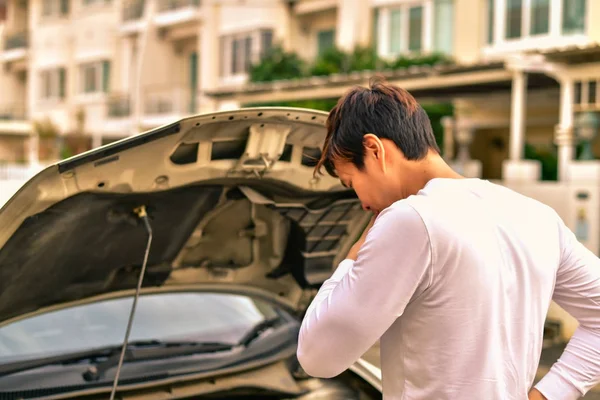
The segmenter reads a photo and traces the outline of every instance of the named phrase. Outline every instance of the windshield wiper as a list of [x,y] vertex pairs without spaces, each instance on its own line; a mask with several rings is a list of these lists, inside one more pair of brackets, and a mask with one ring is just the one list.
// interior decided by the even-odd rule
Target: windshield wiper
[[[62,354],[41,358],[12,362],[0,365],[0,376],[8,375],[49,365],[76,363],[82,361],[89,361],[93,363],[98,359],[104,360],[94,366],[98,372],[102,372],[118,364],[123,345],[112,345],[106,347],[90,349],[72,353]],[[132,341],[127,344],[126,357],[127,361],[142,360],[149,360],[155,358],[186,355],[224,351],[232,349],[234,345],[227,343],[211,342],[145,340],[143,341]],[[90,380],[85,376],[85,380]]]
[[259,323],[249,330],[242,338],[238,343],[238,345],[246,347],[252,342],[261,336],[266,330],[279,326],[284,320],[280,317],[273,318],[267,319]]
[[150,341],[139,341],[129,342],[127,346],[128,347],[122,360],[120,355],[121,347],[115,348],[115,352],[105,360],[95,365],[90,366],[87,371],[82,374],[83,378],[87,381],[96,381],[102,378],[108,370],[116,366],[121,362],[149,361],[155,359],[161,359],[165,357],[172,357],[185,356],[197,354],[203,354],[231,350],[235,347],[233,344],[217,342],[174,341],[148,340]]

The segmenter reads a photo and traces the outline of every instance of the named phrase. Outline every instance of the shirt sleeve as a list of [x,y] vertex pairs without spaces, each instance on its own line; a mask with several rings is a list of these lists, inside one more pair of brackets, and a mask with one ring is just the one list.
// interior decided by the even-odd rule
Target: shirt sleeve
[[558,361],[551,368],[549,372],[535,387],[549,400],[574,400],[579,398],[600,382],[600,259],[596,256],[577,240],[575,235],[560,221],[562,252],[561,260],[557,273],[553,300],[566,311],[578,320],[579,325]]
[[360,358],[385,332],[403,312],[408,303],[428,287],[431,277],[432,252],[428,233],[421,217],[409,204],[397,203],[391,207],[381,212],[367,235],[355,261],[344,260],[329,279],[322,286],[306,312],[300,331],[297,354],[299,362],[307,374],[315,377],[330,378],[339,375]]

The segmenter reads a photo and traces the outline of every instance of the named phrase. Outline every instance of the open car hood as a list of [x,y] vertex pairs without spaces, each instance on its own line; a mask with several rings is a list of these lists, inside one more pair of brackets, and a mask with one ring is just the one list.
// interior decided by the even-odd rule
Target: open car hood
[[311,289],[325,280],[358,236],[369,218],[352,191],[343,188],[338,180],[327,176],[313,178],[313,166],[325,136],[326,113],[303,109],[281,108],[253,108],[197,116],[101,147],[50,166],[29,180],[0,210],[0,323],[49,307],[108,294],[135,289],[141,268],[148,237],[143,222],[133,210],[143,205],[147,211],[153,234],[143,288],[174,288],[198,284],[250,286],[268,291],[298,307]]

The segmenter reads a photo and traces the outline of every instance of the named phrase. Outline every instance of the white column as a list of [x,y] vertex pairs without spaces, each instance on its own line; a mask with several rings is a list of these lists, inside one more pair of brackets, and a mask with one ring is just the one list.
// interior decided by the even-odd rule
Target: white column
[[202,24],[200,36],[198,41],[199,87],[199,111],[202,113],[216,111],[218,107],[218,102],[211,98],[204,95],[204,91],[210,90],[219,86],[219,74],[223,69],[222,63],[227,62],[226,57],[222,57],[220,48],[221,38],[219,28],[221,13],[221,9],[220,2],[207,3],[203,7],[205,17]]
[[574,84],[573,80],[569,78],[561,79],[560,86],[560,108],[559,123],[555,129],[555,142],[558,147],[558,177],[561,182],[568,179],[569,166],[574,155],[573,119],[574,89]]
[[123,68],[121,77],[122,81],[121,84],[121,88],[124,93],[128,93],[131,87],[131,83],[134,78],[131,66],[134,60],[132,60],[132,40],[129,36],[123,39],[122,58],[122,68]]
[[377,47],[378,47],[377,51],[379,56],[386,56],[389,54],[390,48],[389,34],[390,30],[390,13],[388,8],[382,8],[379,12],[378,24],[377,31]]
[[550,36],[555,37],[559,37],[561,34],[562,21],[563,9],[562,11],[563,4],[563,0],[554,0],[551,4],[550,9],[550,13],[549,30]]
[[494,1],[494,30],[493,34],[494,38],[494,44],[498,44],[504,42],[505,38],[505,22],[506,6],[505,8],[506,3],[502,1]]
[[433,48],[433,40],[434,18],[433,0],[429,0],[424,3],[423,12],[424,16],[422,36],[422,44],[424,52],[431,52]]
[[541,163],[536,160],[523,160],[524,147],[525,141],[525,126],[527,95],[527,75],[522,69],[513,70],[513,76],[511,98],[511,113],[510,130],[509,159],[503,162],[503,169],[502,176],[505,181],[514,181],[531,182],[538,181],[541,176]]
[[509,160],[518,161],[523,158],[523,153],[525,129],[525,119],[527,88],[527,76],[525,72],[521,71],[515,71],[513,77],[511,99],[511,114]]

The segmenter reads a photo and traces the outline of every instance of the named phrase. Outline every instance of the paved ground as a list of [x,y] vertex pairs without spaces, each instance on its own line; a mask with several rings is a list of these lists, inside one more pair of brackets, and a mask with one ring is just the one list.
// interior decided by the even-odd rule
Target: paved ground
[[[546,349],[542,353],[540,367],[538,371],[538,379],[541,378],[548,369],[558,358],[562,353],[564,346],[557,346]],[[363,358],[375,366],[380,367],[380,360],[379,345],[377,344],[365,354]],[[585,396],[580,399],[585,400],[600,400],[600,385],[593,389]]]

